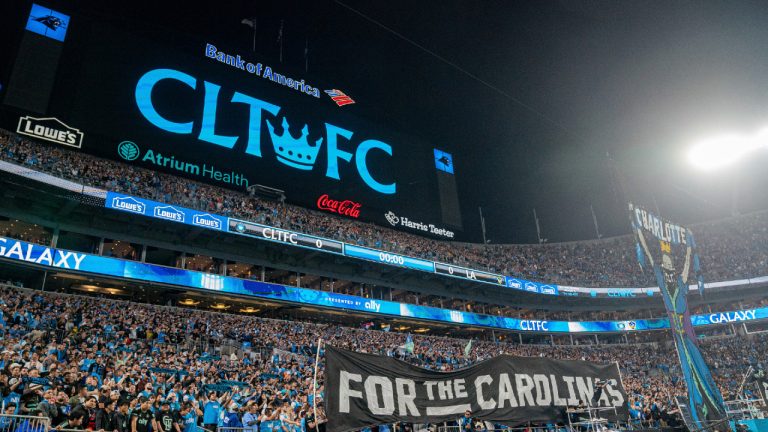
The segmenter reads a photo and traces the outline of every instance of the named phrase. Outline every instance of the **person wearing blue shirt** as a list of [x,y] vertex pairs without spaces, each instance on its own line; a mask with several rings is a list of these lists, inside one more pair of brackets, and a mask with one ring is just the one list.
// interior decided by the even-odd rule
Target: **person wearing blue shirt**
[[0,416],[0,430],[9,430],[13,426],[14,420],[7,416],[12,416],[16,414],[17,405],[13,403],[8,404],[4,404],[3,416]]
[[238,405],[233,401],[229,406],[228,410],[225,414],[222,420],[222,427],[229,428],[242,428],[243,426],[241,421],[237,412]]
[[154,393],[154,389],[152,384],[150,383],[146,383],[145,386],[144,390],[138,394],[142,397],[148,398],[151,397]]
[[259,432],[259,417],[258,406],[254,403],[248,406],[247,412],[244,415],[242,421],[244,429],[244,432]]
[[87,372],[92,364],[95,363],[94,354],[93,352],[89,352],[87,358],[81,360],[80,371]]
[[2,405],[6,407],[12,406],[15,410],[10,414],[17,415],[19,414],[20,399],[21,395],[15,392],[10,392],[2,401]]
[[203,407],[203,420],[204,428],[216,432],[218,424],[219,417],[221,410],[221,406],[216,396],[216,392],[211,392],[208,396],[207,400]]
[[198,407],[193,404],[188,402],[184,402],[181,406],[180,415],[182,426],[182,432],[197,432],[197,424],[199,416],[203,414],[203,413]]
[[464,416],[460,417],[458,421],[461,432],[468,432],[474,430],[474,420],[471,414],[472,414],[470,410],[466,410]]

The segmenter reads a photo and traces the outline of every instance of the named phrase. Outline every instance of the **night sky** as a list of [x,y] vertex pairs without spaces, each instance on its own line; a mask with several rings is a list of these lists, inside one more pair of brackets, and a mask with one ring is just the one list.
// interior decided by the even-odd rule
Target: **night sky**
[[[761,151],[731,168],[707,173],[691,168],[685,159],[685,148],[702,138],[725,132],[753,132],[768,125],[768,4],[764,1],[399,1],[374,2],[357,0],[269,1],[215,1],[199,7],[186,2],[50,2],[64,9],[119,17],[138,26],[161,26],[177,30],[189,39],[222,41],[246,51],[251,50],[252,30],[239,22],[244,18],[257,18],[256,54],[276,60],[279,55],[278,30],[283,19],[284,65],[303,71],[305,43],[309,48],[309,75],[337,83],[354,98],[360,114],[453,153],[466,231],[476,240],[481,237],[477,206],[483,206],[489,239],[495,243],[537,241],[532,209],[537,210],[543,236],[551,242],[596,238],[590,207],[594,208],[602,235],[628,234],[627,199],[656,208],[666,217],[686,224],[729,216],[734,210],[743,213],[768,207],[768,151]],[[29,1],[10,1],[2,7],[29,10]]]

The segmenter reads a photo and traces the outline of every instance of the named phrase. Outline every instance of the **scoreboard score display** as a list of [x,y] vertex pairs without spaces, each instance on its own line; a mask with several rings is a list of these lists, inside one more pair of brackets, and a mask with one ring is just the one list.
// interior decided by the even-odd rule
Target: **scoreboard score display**
[[341,89],[344,83],[326,84],[275,61],[213,41],[190,40],[158,30],[138,32],[115,24],[70,13],[65,40],[52,40],[24,29],[12,75],[24,76],[25,69],[40,66],[25,59],[36,42],[49,44],[57,50],[56,72],[49,87],[42,85],[34,106],[24,106],[23,98],[11,98],[15,82],[11,78],[2,106],[2,126],[23,134],[56,143],[44,135],[51,126],[78,131],[77,147],[63,142],[70,151],[79,151],[141,167],[247,193],[261,186],[283,191],[287,201],[301,206],[437,238],[454,239],[461,227],[459,215],[445,215],[445,199],[436,172],[455,174],[451,155],[426,142],[388,129],[385,116],[371,123],[350,111],[361,102]]

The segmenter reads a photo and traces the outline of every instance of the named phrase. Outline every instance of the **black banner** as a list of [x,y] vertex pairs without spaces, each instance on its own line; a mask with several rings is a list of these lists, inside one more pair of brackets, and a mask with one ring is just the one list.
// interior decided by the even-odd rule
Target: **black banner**
[[345,432],[372,425],[397,422],[434,423],[456,420],[470,409],[474,418],[513,426],[529,422],[566,422],[565,409],[583,403],[590,406],[615,408],[600,411],[600,417],[616,420],[628,419],[627,398],[620,381],[618,365],[502,355],[460,370],[449,372],[437,372],[423,369],[393,358],[352,352],[326,346],[326,410],[329,420],[327,426],[328,432]]

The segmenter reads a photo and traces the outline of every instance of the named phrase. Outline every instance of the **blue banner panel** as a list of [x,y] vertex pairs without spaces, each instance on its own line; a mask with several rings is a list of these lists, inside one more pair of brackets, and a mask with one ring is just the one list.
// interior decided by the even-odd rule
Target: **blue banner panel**
[[557,285],[553,284],[545,284],[522,279],[510,277],[506,277],[506,286],[511,288],[528,292],[552,295],[560,295],[559,290]]
[[158,202],[124,194],[120,194],[112,192],[107,192],[105,207],[164,220],[220,231],[224,231],[228,229],[228,218],[223,216],[213,214]]

